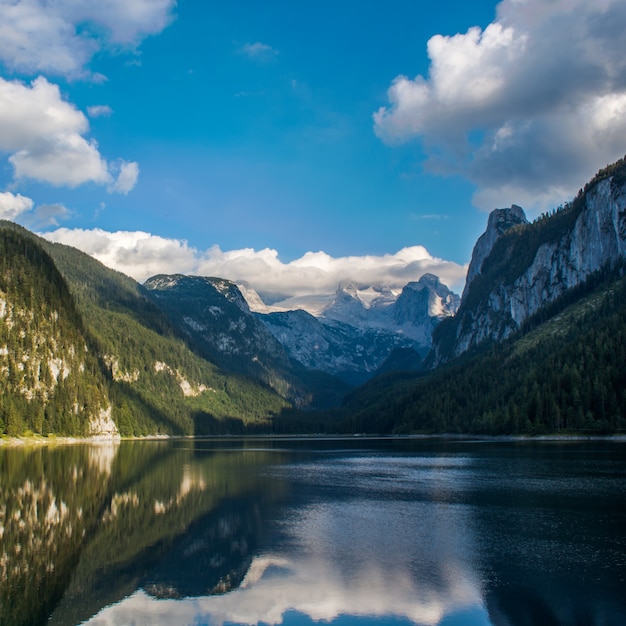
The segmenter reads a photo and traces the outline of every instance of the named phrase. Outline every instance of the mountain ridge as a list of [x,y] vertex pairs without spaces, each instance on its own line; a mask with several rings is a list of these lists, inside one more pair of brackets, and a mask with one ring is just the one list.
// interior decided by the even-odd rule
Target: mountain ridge
[[360,291],[352,282],[339,285],[334,298],[315,316],[301,310],[256,314],[286,349],[290,356],[305,366],[336,375],[350,383],[362,383],[376,373],[395,349],[411,349],[417,365],[430,349],[433,329],[445,318],[453,314],[458,306],[459,297],[442,284],[438,277],[427,273],[422,276],[419,281],[409,282],[397,296],[383,286],[377,289],[378,296],[374,297],[366,304],[360,296]]
[[[252,311],[247,297],[235,283],[221,278],[159,275],[141,285],[73,248],[49,242],[10,222],[0,222],[0,423],[1,433],[146,435],[151,434],[194,435],[257,432],[444,432],[531,433],[573,431],[613,432],[626,427],[626,306],[626,159],[622,159],[599,172],[571,202],[529,223],[519,206],[496,210],[490,215],[485,232],[476,243],[461,299],[428,273],[398,293],[383,286],[340,284],[333,300],[320,306],[318,318],[300,310],[266,314]],[[346,395],[341,409],[332,409],[351,385],[360,384],[370,381]],[[427,350],[426,369],[415,375]]]
[[436,366],[487,341],[502,341],[520,328],[524,322],[543,307],[582,283],[595,272],[611,267],[626,256],[626,161],[622,159],[598,173],[585,187],[572,202],[529,223],[520,207],[496,211],[491,214],[487,230],[475,246],[466,285],[457,315],[436,330],[430,359],[431,365]]

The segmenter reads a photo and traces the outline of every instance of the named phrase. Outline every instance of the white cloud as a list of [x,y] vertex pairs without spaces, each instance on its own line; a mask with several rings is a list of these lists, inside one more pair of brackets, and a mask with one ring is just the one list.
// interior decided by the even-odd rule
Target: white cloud
[[95,105],[87,107],[87,112],[90,118],[104,117],[108,117],[112,115],[113,111],[108,105]]
[[567,199],[602,166],[624,155],[626,143],[626,56],[626,4],[620,0],[601,0],[591,3],[584,0],[503,0],[498,6],[496,19],[483,30],[477,27],[451,37],[436,35],[428,41],[429,76],[396,77],[388,91],[389,105],[374,113],[375,133],[389,144],[419,138],[429,155],[428,167],[443,173],[459,173],[470,178],[479,187],[474,202],[486,210],[516,202],[540,210]]
[[13,220],[19,215],[32,210],[34,204],[33,200],[20,194],[14,194],[10,192],[0,192],[0,219]]
[[99,229],[87,230],[62,228],[42,235],[50,240],[74,246],[93,256],[106,265],[142,281],[155,274],[164,273],[169,274],[178,273],[220,277],[236,281],[247,281],[258,293],[287,297],[333,293],[340,282],[351,281],[360,285],[384,284],[394,288],[402,288],[406,283],[419,279],[426,271],[438,275],[445,284],[457,291],[462,290],[467,267],[431,256],[423,246],[407,247],[393,254],[378,256],[354,256],[334,258],[323,252],[308,252],[299,259],[286,263],[279,259],[277,251],[270,249],[259,250],[249,249],[222,251],[217,245],[203,251],[189,246],[185,241],[165,238],[143,232],[109,232]]
[[[43,77],[39,77],[29,86],[17,81],[6,81],[0,77],[0,151],[10,153],[9,159],[17,179],[35,179],[59,186],[63,185],[74,187],[89,182],[109,185],[112,191],[127,193],[135,184],[138,172],[137,163],[123,163],[120,167],[111,166],[101,157],[96,141],[83,136],[89,131],[88,119],[74,105],[63,99],[58,86],[49,82]],[[119,176],[115,180],[112,173],[119,168]]]
[[135,162],[124,162],[122,161],[119,166],[119,172],[116,179],[108,188],[109,192],[114,192],[126,194],[133,189],[137,182],[139,174],[139,165]]
[[135,47],[146,36],[161,32],[172,19],[172,13],[176,4],[174,0],[63,0],[1,0],[0,5],[0,59],[9,69],[35,73],[42,72],[73,77],[85,75],[85,66],[98,50],[110,46]]

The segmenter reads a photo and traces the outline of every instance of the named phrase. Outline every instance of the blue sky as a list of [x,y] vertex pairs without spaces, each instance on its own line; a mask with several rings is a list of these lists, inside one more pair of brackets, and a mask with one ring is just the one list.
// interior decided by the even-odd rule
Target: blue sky
[[162,0],[54,0],[0,0],[0,215],[82,249],[141,281],[156,272],[207,273],[250,282],[262,292],[290,295],[332,290],[339,280],[401,284],[431,270],[459,290],[475,239],[483,231],[489,209],[518,203],[532,216],[570,198],[596,170],[626,153],[626,9],[622,0],[566,0],[443,1],[329,2]]

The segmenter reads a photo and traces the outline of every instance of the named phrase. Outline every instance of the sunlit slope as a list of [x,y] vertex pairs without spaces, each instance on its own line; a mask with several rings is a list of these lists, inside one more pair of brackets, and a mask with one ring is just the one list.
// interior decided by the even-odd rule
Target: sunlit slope
[[[241,377],[226,374],[213,364],[194,353],[158,308],[145,297],[140,286],[130,278],[109,269],[87,255],[71,247],[49,243],[12,224],[4,223],[1,229],[48,253],[59,271],[76,318],[73,326],[83,325],[89,352],[98,362],[101,373],[107,383],[113,418],[122,435],[171,434],[206,434],[237,431],[252,423],[261,427],[286,405],[285,401],[267,387]],[[14,290],[20,293],[21,285],[14,285]]]
[[65,282],[49,256],[35,240],[11,229],[0,228],[0,433],[17,436],[29,431],[45,434],[85,435],[116,429],[110,419],[111,411],[108,384],[97,357],[89,347],[89,340],[80,315]]

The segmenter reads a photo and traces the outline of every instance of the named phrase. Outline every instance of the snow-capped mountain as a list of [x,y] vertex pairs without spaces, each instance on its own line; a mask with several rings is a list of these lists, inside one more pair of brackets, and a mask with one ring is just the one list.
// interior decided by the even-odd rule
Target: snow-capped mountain
[[[291,357],[310,369],[317,369],[340,376],[351,383],[360,382],[373,375],[395,349],[414,349],[416,363],[430,348],[433,329],[443,318],[454,315],[459,305],[460,297],[453,293],[433,274],[425,274],[419,281],[409,283],[400,292],[381,285],[363,288],[351,283],[341,284],[332,298],[285,300],[271,306],[265,305],[259,295],[247,285],[243,292],[251,308],[286,350]],[[288,301],[291,305],[301,304],[292,310],[282,309]]]

